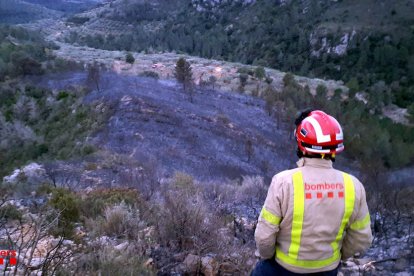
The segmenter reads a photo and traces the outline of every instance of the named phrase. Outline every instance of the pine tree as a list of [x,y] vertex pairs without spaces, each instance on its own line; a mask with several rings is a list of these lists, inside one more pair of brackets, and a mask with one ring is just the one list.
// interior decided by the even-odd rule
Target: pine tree
[[193,100],[193,87],[192,70],[191,66],[189,62],[187,62],[185,58],[181,58],[177,61],[174,74],[177,81],[183,85],[183,89],[184,91],[189,93],[191,103]]
[[135,60],[134,56],[130,53],[127,53],[126,56],[125,61],[126,59],[126,62],[130,64],[134,64]]
[[264,68],[261,66],[260,66],[256,68],[254,72],[256,78],[260,79],[258,80],[260,81],[266,77],[266,73]]

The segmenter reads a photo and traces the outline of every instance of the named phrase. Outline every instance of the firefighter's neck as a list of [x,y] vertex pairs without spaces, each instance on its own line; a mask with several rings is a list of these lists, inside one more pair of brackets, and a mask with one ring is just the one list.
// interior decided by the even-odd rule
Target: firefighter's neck
[[321,167],[328,168],[332,168],[332,160],[328,159],[316,158],[315,157],[311,158],[307,156],[303,156],[305,157],[300,158],[297,162],[298,167],[309,166]]

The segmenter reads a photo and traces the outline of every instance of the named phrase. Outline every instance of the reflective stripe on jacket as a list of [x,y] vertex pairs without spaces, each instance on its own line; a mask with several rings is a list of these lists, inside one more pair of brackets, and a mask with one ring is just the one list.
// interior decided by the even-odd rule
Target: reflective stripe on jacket
[[261,257],[267,259],[275,256],[278,263],[290,271],[301,273],[308,273],[332,270],[336,268],[341,258],[345,259],[358,252],[362,253],[370,246],[372,238],[370,226],[370,219],[363,186],[355,177],[332,168],[332,162],[328,160],[304,158],[298,161],[299,168],[282,172],[274,176],[258,221],[255,234],[256,243]]

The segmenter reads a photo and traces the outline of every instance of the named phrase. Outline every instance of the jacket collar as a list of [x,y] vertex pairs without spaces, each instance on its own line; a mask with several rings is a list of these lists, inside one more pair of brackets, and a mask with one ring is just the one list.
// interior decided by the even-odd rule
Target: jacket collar
[[322,168],[332,168],[332,162],[333,161],[320,158],[308,158],[304,157],[300,159],[297,162],[298,167],[308,166]]

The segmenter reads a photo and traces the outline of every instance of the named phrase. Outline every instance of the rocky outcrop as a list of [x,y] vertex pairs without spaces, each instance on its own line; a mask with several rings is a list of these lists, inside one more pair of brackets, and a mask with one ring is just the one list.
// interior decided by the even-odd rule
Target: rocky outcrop
[[311,55],[318,58],[325,53],[334,55],[341,56],[345,55],[349,46],[349,44],[354,38],[357,32],[354,30],[345,33],[340,37],[338,43],[333,40],[329,40],[325,31],[318,30],[310,34],[309,41],[312,48]]
[[10,184],[15,184],[21,181],[28,182],[26,183],[32,184],[36,184],[47,183],[50,181],[48,176],[47,175],[46,171],[43,166],[36,163],[31,163],[19,169],[16,169],[12,174],[3,178],[3,182]]

